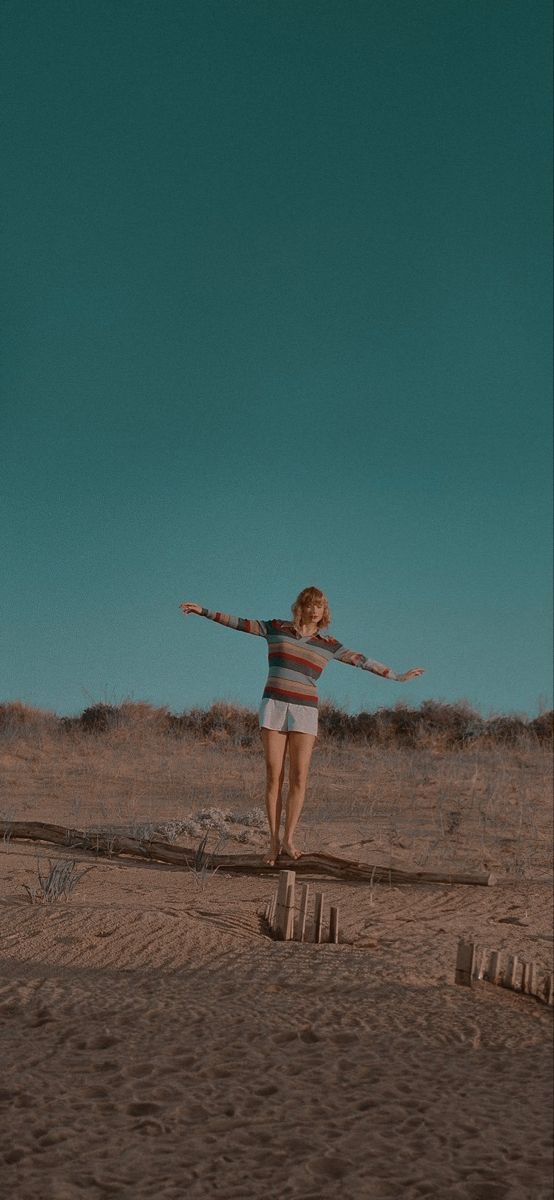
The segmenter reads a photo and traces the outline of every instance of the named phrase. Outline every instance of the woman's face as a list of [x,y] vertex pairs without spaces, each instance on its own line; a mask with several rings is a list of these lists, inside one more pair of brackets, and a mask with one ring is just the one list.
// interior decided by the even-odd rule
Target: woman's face
[[308,600],[305,604],[302,610],[302,619],[307,623],[314,623],[319,624],[323,617],[324,611],[324,605],[322,601],[318,600]]

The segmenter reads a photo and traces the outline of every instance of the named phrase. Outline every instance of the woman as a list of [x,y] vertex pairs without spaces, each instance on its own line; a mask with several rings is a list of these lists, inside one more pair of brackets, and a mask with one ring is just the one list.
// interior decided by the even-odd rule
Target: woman
[[[304,802],[310,760],[318,731],[318,711],[317,680],[329,661],[333,659],[399,682],[420,676],[424,670],[416,667],[399,675],[389,668],[345,647],[334,638],[323,634],[330,624],[331,616],[326,596],[317,588],[309,587],[300,592],[292,607],[293,620],[248,620],[209,610],[194,603],[184,602],[180,606],[185,615],[194,613],[243,632],[264,637],[268,644],[269,671],[259,711],[259,722],[266,763],[266,806],[270,831],[270,849],[265,861],[274,866],[282,851],[293,860],[301,856],[292,841]],[[289,754],[289,782],[283,843],[280,842],[282,795],[287,747]]]

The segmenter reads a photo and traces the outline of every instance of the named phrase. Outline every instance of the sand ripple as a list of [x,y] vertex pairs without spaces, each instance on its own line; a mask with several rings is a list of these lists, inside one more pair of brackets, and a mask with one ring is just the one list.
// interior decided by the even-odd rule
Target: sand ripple
[[[207,956],[205,943],[180,969],[112,970],[110,918],[96,914],[96,939],[90,955],[104,954],[103,971],[74,963],[54,972],[31,960],[6,969],[0,989],[0,1034],[4,1075],[0,1086],[2,1195],[25,1200],[72,1200],[83,1195],[144,1197],[324,1200],[339,1195],[391,1200],[443,1197],[447,1200],[544,1200],[550,1191],[549,1012],[538,1004],[491,989],[468,991],[445,984],[411,984],[382,978],[377,957],[351,947],[293,947],[258,941],[253,946],[205,921],[200,938],[214,937],[213,956]],[[150,914],[140,931],[154,948],[161,915]]]

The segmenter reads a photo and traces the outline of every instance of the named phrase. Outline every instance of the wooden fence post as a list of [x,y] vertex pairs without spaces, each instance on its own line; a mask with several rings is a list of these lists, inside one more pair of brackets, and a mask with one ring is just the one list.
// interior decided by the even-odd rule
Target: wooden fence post
[[301,884],[301,894],[298,923],[297,936],[298,941],[303,942],[305,930],[309,894],[309,884]]
[[275,891],[268,903],[268,909],[267,920],[271,934],[274,934],[274,926],[276,910],[278,888],[276,887]]
[[488,961],[489,953],[488,949],[483,947],[476,952],[474,966],[474,978],[478,980],[484,980],[486,969]]
[[490,965],[484,977],[490,982],[494,984],[499,984],[501,977],[501,952],[494,950],[491,952]]
[[536,995],[537,979],[537,968],[535,963],[523,962],[522,988],[523,992],[529,995]]
[[294,877],[293,882],[289,884],[287,888],[286,911],[286,920],[284,940],[294,940],[294,913],[295,909],[294,892]]
[[323,893],[316,893],[315,896],[314,932],[314,943],[321,943],[321,934],[323,913],[324,895]]
[[294,909],[294,887],[295,875],[294,871],[284,870],[279,872],[279,878],[276,907],[275,932],[278,938],[282,940],[287,940],[290,936],[290,924],[289,915],[290,911]]
[[536,963],[520,960],[517,955],[509,955],[505,971],[502,964],[502,952],[496,950],[490,951],[485,948],[477,948],[475,944],[460,939],[458,943],[455,977],[456,984],[471,985],[472,978],[482,979],[510,990],[532,996],[549,1005],[554,1006],[554,974],[549,974],[539,982],[539,971]]
[[475,956],[475,944],[460,940],[458,944],[458,948],[455,972],[455,982],[459,985],[471,986]]
[[511,990],[516,990],[516,975],[518,964],[518,957],[514,955],[509,955],[508,960],[507,967],[502,980],[502,986],[503,986]]
[[338,934],[338,925],[339,911],[338,907],[330,907],[330,916],[329,939],[331,944],[338,944],[339,939]]

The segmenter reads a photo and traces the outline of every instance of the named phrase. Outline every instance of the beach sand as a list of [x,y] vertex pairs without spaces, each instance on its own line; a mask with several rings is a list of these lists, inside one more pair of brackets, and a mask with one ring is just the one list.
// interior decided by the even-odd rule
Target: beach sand
[[[552,907],[544,859],[521,881],[501,867],[506,850],[499,838],[495,887],[436,884],[371,887],[320,879],[311,881],[340,912],[340,945],[274,943],[268,936],[262,912],[277,883],[274,874],[246,877],[217,873],[201,885],[193,873],[153,863],[99,859],[74,851],[80,869],[91,866],[68,901],[30,905],[21,884],[36,879],[36,845],[15,841],[2,846],[0,910],[1,1196],[15,1200],[73,1200],[84,1196],[322,1200],[336,1196],[379,1200],[506,1200],[551,1198],[552,1010],[538,1001],[482,983],[466,989],[453,984],[457,942],[460,935],[537,962],[541,971],[552,971]],[[304,825],[304,844],[365,861],[387,861],[391,854],[370,822],[361,829],[359,817],[319,820],[316,805]],[[64,804],[51,795],[48,809],[20,805],[17,816],[65,821]],[[396,837],[395,864],[407,865],[415,848]],[[467,840],[453,856],[469,868],[479,859]],[[235,836],[245,833],[262,851],[264,832],[236,826]],[[38,853],[56,860],[64,855],[44,845]],[[399,809],[397,825],[407,841]]]

